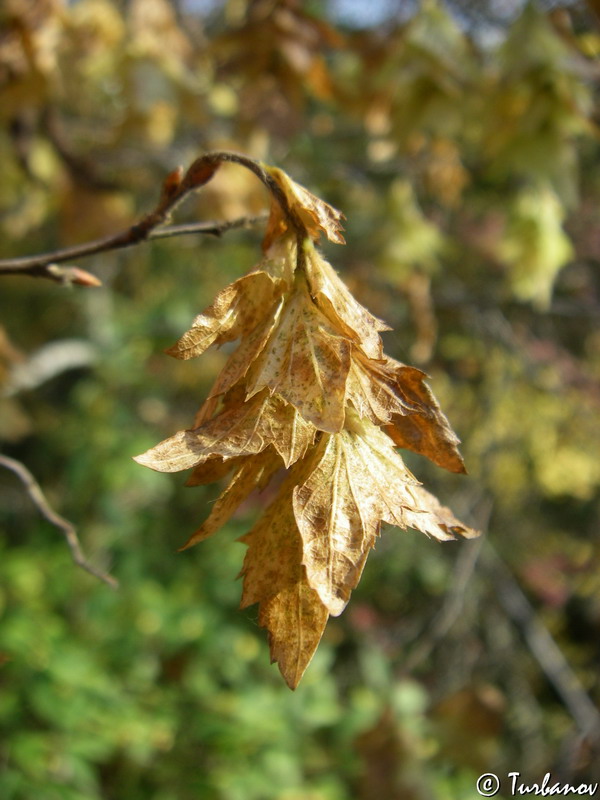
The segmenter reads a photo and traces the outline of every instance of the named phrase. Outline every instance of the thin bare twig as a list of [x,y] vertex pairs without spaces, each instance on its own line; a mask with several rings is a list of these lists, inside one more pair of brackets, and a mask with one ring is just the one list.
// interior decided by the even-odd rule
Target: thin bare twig
[[546,626],[536,613],[512,572],[496,551],[488,543],[484,555],[484,562],[488,567],[499,600],[506,613],[521,630],[528,647],[548,679],[562,700],[583,735],[591,736],[597,740],[600,735],[600,713],[592,701]]
[[[75,267],[58,267],[60,263],[111,250],[134,246],[143,240],[126,241],[123,233],[116,236],[106,237],[63,249],[20,258],[0,260],[0,275],[21,274],[48,278],[57,282],[80,283],[74,271],[88,275],[88,273]],[[212,221],[170,226],[150,231],[145,238],[149,240],[167,238],[189,234],[205,234],[218,236],[232,229],[249,227],[267,220],[269,216],[265,213],[257,216],[246,216],[223,222]]]
[[150,239],[156,239],[169,238],[182,235],[199,233],[213,235],[217,237],[230,230],[238,228],[250,227],[267,221],[268,217],[268,213],[264,212],[254,216],[247,216],[228,221],[218,222],[212,221],[200,223],[194,223],[170,226],[152,231],[148,237]]
[[100,253],[128,247],[153,238],[162,238],[189,233],[205,233],[217,235],[236,227],[244,227],[264,219],[264,215],[257,217],[247,217],[227,222],[213,222],[164,228],[177,205],[189,194],[206,184],[213,176],[222,163],[236,163],[250,170],[258,177],[281,207],[284,215],[300,233],[305,228],[290,207],[284,192],[271,175],[257,162],[241,154],[225,151],[216,151],[204,155],[195,160],[186,172],[180,167],[169,174],[163,184],[159,200],[155,208],[130,227],[116,234],[71,247],[27,257],[0,260],[0,276],[14,274],[42,277],[58,282],[89,286],[100,285],[96,277],[77,267],[60,267],[61,263]]
[[76,530],[72,524],[52,509],[39,484],[28,469],[19,461],[0,454],[0,466],[12,471],[22,482],[29,496],[44,518],[62,532],[70,550],[74,563],[89,573],[107,584],[115,590],[118,586],[118,581],[113,577],[91,565],[85,557],[82,551]]

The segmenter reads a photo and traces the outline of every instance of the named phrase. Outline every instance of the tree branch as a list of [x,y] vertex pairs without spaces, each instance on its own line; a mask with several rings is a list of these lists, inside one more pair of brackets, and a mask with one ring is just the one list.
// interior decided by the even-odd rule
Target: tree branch
[[573,718],[582,734],[593,737],[596,741],[600,736],[600,713],[592,701],[572,668],[546,626],[538,616],[510,569],[493,548],[488,545],[484,555],[484,563],[487,567],[500,602],[506,613],[521,630],[528,647]]
[[65,538],[75,564],[114,589],[118,588],[118,581],[113,577],[91,565],[85,557],[82,551],[76,530],[72,524],[52,509],[40,486],[29,470],[20,462],[0,454],[0,466],[12,471],[22,482],[29,496],[44,518],[61,531]]
[[79,245],[28,257],[0,260],[0,276],[17,274],[44,278],[63,283],[72,283],[85,286],[96,286],[100,283],[94,275],[77,267],[61,267],[62,263],[95,254],[125,248],[153,238],[163,238],[190,233],[203,233],[218,235],[234,228],[245,227],[267,219],[265,214],[255,217],[243,217],[233,221],[200,223],[192,225],[173,226],[164,228],[177,205],[188,195],[208,182],[223,162],[236,163],[252,171],[263,183],[280,206],[284,215],[299,233],[304,229],[300,221],[290,208],[285,194],[273,178],[259,163],[241,154],[225,151],[217,151],[198,157],[185,172],[181,166],[169,174],[164,181],[158,202],[154,209],[129,228],[116,234]]
[[[136,245],[144,239],[123,241],[126,236],[122,233],[115,236],[107,237],[71,247],[27,257],[0,260],[0,276],[13,274],[47,278],[62,283],[74,283],[79,285],[94,286],[100,285],[98,279],[90,273],[77,267],[60,267],[59,263],[99,253]],[[249,227],[267,220],[268,215],[264,213],[256,216],[247,216],[228,221],[219,222],[213,221],[170,226],[149,231],[145,239],[160,239],[189,234],[206,234],[218,236],[232,229]]]

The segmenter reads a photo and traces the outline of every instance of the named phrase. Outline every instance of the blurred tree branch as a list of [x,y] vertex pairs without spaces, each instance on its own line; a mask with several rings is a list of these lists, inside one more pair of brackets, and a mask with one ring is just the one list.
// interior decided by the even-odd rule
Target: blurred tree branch
[[600,713],[591,699],[557,643],[527,598],[510,568],[493,547],[488,543],[483,560],[501,605],[508,616],[521,631],[524,639],[532,654],[570,713],[582,734],[590,737],[597,742],[600,736]]
[[118,580],[90,564],[84,556],[75,528],[70,522],[58,514],[50,505],[39,484],[28,469],[19,461],[0,454],[0,466],[12,471],[21,481],[31,499],[44,518],[63,533],[75,564],[114,589],[118,588]]
[[0,275],[26,275],[45,278],[56,282],[86,286],[97,286],[101,283],[94,275],[76,266],[59,266],[64,262],[91,255],[132,246],[149,239],[164,238],[193,233],[218,235],[235,228],[245,227],[267,220],[267,213],[256,216],[246,216],[230,221],[219,222],[215,221],[162,228],[168,221],[173,210],[188,195],[208,182],[222,163],[227,162],[240,164],[255,173],[281,205],[285,215],[290,214],[285,197],[269,176],[257,162],[240,154],[223,151],[208,153],[195,160],[185,173],[181,167],[170,173],[163,183],[161,194],[157,205],[137,223],[116,234],[71,247],[27,257],[0,260]]
[[145,240],[167,238],[189,234],[206,234],[218,236],[232,229],[248,227],[266,221],[268,215],[264,213],[256,216],[246,216],[232,220],[220,222],[214,221],[170,226],[156,230],[150,229],[141,236],[137,233],[137,224],[119,234],[74,246],[29,257],[0,260],[0,277],[6,275],[26,275],[45,278],[61,283],[73,283],[86,286],[101,285],[97,278],[90,273],[77,267],[60,266],[61,262],[135,245]]

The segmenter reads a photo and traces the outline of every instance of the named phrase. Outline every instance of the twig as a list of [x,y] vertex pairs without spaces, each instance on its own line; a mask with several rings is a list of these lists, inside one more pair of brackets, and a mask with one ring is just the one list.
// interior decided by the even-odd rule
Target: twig
[[44,518],[63,533],[75,564],[114,589],[118,588],[118,581],[113,577],[91,565],[87,560],[82,552],[77,533],[73,525],[52,509],[47,500],[40,486],[29,470],[20,462],[0,454],[0,465],[16,474],[23,484],[29,496]]
[[284,192],[271,175],[257,162],[241,154],[225,151],[217,151],[198,157],[185,172],[181,166],[169,174],[163,184],[159,201],[153,210],[132,226],[116,234],[72,247],[28,257],[0,260],[0,276],[14,274],[41,277],[59,282],[91,286],[100,284],[95,276],[77,267],[59,267],[61,263],[91,255],[132,246],[152,238],[162,238],[189,233],[205,233],[217,235],[236,227],[245,227],[266,217],[246,217],[227,222],[213,222],[161,228],[167,224],[174,209],[186,196],[208,183],[223,162],[236,163],[252,171],[263,183],[280,206],[284,215],[300,234],[305,228],[290,207]]
[[511,571],[495,550],[489,544],[485,551],[485,558],[500,602],[508,616],[518,625],[530,650],[548,679],[562,699],[582,734],[600,738],[600,713],[590,698],[554,639],[533,608]]
[[[71,247],[27,257],[0,260],[0,275],[20,274],[48,278],[57,282],[79,282],[75,276],[70,276],[67,270],[79,270],[75,267],[58,267],[58,263],[116,249],[120,249],[138,244],[143,239],[125,241],[125,236],[122,232],[116,236],[107,237]],[[206,234],[218,236],[232,229],[248,227],[267,220],[267,213],[255,216],[247,216],[228,221],[220,222],[213,221],[172,226],[150,231],[145,238],[149,240],[166,238],[189,234]]]
[[410,674],[428,658],[436,646],[450,631],[462,614],[468,588],[486,538],[486,534],[492,509],[492,504],[489,498],[481,497],[470,514],[474,519],[474,527],[482,532],[481,536],[473,541],[462,543],[456,563],[450,589],[446,593],[443,604],[433,618],[427,630],[420,638],[417,644],[409,654],[402,668],[405,673]]
[[264,212],[255,216],[246,216],[229,221],[217,222],[192,223],[179,225],[175,225],[152,231],[148,237],[150,239],[157,239],[168,238],[182,235],[199,233],[213,235],[217,237],[232,229],[248,227],[268,221],[268,213]]

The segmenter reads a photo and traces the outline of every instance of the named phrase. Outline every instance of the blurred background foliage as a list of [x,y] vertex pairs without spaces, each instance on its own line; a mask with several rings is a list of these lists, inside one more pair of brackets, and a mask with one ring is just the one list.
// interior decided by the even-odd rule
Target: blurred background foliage
[[[530,783],[550,771],[563,781],[599,780],[600,504],[600,307],[599,143],[600,35],[597,3],[448,0],[301,1],[289,0],[6,0],[0,11],[0,227],[4,257],[31,254],[114,232],[153,206],[165,174],[208,149],[229,147],[276,164],[346,213],[348,247],[326,246],[327,254],[360,300],[394,328],[385,341],[388,354],[427,370],[435,393],[462,439],[469,477],[448,475],[408,453],[415,473],[466,521],[485,530],[483,542],[439,545],[409,532],[385,531],[345,615],[332,621],[301,687],[292,695],[268,661],[268,650],[253,611],[237,612],[243,546],[234,540],[248,528],[263,497],[245,506],[225,532],[183,555],[174,552],[204,517],[219,487],[184,489],[180,476],[155,475],[129,458],[190,423],[224,357],[219,351],[187,364],[163,354],[216,292],[258,260],[260,230],[232,231],[221,239],[183,236],[89,259],[81,265],[102,277],[102,289],[70,289],[26,278],[4,277],[0,289],[0,446],[32,469],[53,505],[77,525],[88,557],[120,578],[118,593],[73,566],[61,534],[40,518],[13,474],[0,472],[0,797],[4,800],[418,800],[474,797],[479,773],[519,771]],[[178,211],[177,221],[233,218],[263,209],[265,194],[255,177],[232,165]]]

